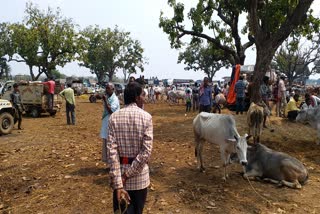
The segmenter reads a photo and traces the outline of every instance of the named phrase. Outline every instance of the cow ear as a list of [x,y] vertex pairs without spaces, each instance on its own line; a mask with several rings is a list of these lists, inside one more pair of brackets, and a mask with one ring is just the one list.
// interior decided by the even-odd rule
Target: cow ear
[[249,140],[252,136],[252,135],[245,134],[246,140]]
[[238,138],[235,134],[234,138],[237,142],[238,140]]
[[229,143],[234,143],[238,141],[232,138],[225,140]]

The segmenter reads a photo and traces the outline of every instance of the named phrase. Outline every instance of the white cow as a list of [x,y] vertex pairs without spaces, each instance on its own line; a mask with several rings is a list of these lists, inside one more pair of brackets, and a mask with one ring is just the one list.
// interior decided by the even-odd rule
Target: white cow
[[154,88],[155,94],[158,99],[159,95],[161,100],[163,96],[166,95],[166,88],[162,86],[157,86],[155,87]]
[[168,92],[168,97],[169,102],[174,103],[179,103],[179,99],[180,99],[184,100],[185,98],[185,93],[186,95],[185,91],[180,90],[176,90],[174,91],[172,90]]
[[197,156],[198,166],[200,167],[200,171],[204,171],[202,156],[202,152],[204,140],[210,143],[220,145],[220,153],[224,168],[224,175],[223,177],[224,181],[228,177],[226,167],[230,162],[230,155],[233,153],[237,153],[240,162],[243,166],[247,164],[246,151],[247,153],[247,140],[250,136],[249,137],[246,133],[244,137],[241,137],[237,131],[235,121],[232,115],[216,114],[202,112],[197,115],[193,121],[193,126],[195,141],[195,155]]
[[318,146],[319,144],[320,146],[320,106],[319,106],[315,108],[304,109],[299,112],[296,118],[297,123],[298,122],[304,123],[308,123],[312,126],[311,127],[317,130],[317,136],[318,138],[316,142]]

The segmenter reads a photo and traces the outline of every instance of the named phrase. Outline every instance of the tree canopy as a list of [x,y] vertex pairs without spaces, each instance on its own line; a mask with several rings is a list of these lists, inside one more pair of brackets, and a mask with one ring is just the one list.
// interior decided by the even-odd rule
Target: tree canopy
[[[169,0],[168,5],[173,8],[174,14],[172,18],[167,18],[161,13],[159,26],[169,35],[169,39],[173,48],[180,48],[182,44],[181,38],[187,35],[191,35],[191,43],[200,39],[205,39],[217,49],[224,52],[231,64],[239,64],[243,65],[245,61],[245,51],[254,44],[256,48],[256,60],[254,74],[254,88],[259,88],[267,70],[277,49],[283,42],[295,29],[299,29],[299,33],[306,35],[319,30],[319,20],[313,17],[310,7],[314,0],[302,0],[296,1],[280,0],[276,1],[262,0],[230,1],[232,0],[198,0],[196,7],[191,8],[187,16],[192,25],[190,29],[187,28],[187,23],[185,23],[184,4],[180,3],[175,0]],[[239,21],[240,15],[246,16],[247,20],[246,24],[242,30],[239,29]],[[254,90],[252,101],[259,101],[261,98],[258,90]],[[248,38],[248,41],[242,43],[242,38]]]
[[[319,38],[316,34],[309,42],[303,39],[301,35],[296,36],[292,35],[284,42],[276,53],[273,60],[273,64],[275,69],[286,75],[288,79],[290,87],[295,80],[305,81],[311,75],[315,73],[319,73],[319,69],[317,69],[317,65],[315,62],[320,58]],[[308,66],[312,64],[313,66],[311,71]]]
[[[61,14],[59,8],[55,12],[49,7],[47,12],[41,11],[31,3],[27,3],[26,10],[25,9],[26,16],[22,23],[2,24],[0,26],[0,43],[4,45],[5,48],[1,50],[0,54],[9,56],[8,61],[25,62],[29,67],[30,74],[33,80],[37,80],[43,72],[48,77],[52,77],[52,71],[56,69],[56,66],[61,66],[62,68],[65,64],[74,60],[77,49],[77,40],[75,26],[71,19],[64,18]],[[37,68],[38,74],[35,74],[33,67]]]
[[79,43],[81,46],[82,51],[79,52],[79,57],[80,65],[90,69],[91,73],[96,74],[97,78],[99,82],[107,81],[111,81],[115,73],[122,68],[123,72],[136,73],[137,69],[143,70],[144,59],[142,55],[144,50],[141,46],[139,41],[131,39],[129,32],[120,31],[117,27],[113,30],[109,28],[105,29],[101,29],[97,26],[90,26],[83,30],[79,39]]
[[228,60],[221,51],[217,50],[218,49],[213,48],[211,44],[201,45],[203,44],[194,43],[190,45],[189,45],[184,52],[180,52],[179,55],[178,59],[178,63],[182,63],[186,64],[185,70],[203,71],[206,74],[210,81],[212,81],[212,79],[215,75],[217,71],[221,69],[223,67],[228,67],[230,64]]

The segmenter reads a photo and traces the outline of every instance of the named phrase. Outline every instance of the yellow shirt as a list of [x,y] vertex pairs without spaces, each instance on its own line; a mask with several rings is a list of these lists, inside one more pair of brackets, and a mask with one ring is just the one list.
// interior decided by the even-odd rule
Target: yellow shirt
[[301,110],[298,108],[299,101],[297,102],[296,102],[293,97],[291,97],[290,100],[287,105],[286,112],[298,110],[297,111]]
[[71,104],[75,105],[75,103],[74,90],[71,88],[67,88],[65,89],[59,93],[59,95],[66,99],[67,102]]

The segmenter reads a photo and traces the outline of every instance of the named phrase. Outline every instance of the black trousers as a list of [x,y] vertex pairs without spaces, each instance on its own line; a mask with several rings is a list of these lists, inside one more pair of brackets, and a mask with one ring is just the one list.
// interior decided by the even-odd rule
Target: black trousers
[[[144,188],[146,189],[127,191],[130,196],[131,200],[130,204],[127,209],[126,214],[141,214],[143,213],[143,209],[146,201],[147,195],[147,188]],[[118,210],[119,210],[119,204],[116,195],[116,191],[114,191],[113,194],[113,206],[114,212]],[[122,213],[125,209],[125,205],[124,204],[120,204]]]
[[210,113],[211,111],[211,105],[201,105],[200,103],[199,112],[199,113],[203,112],[207,112]]
[[292,111],[289,111],[287,116],[290,121],[294,121],[296,118],[298,114],[298,111],[296,110]]

